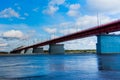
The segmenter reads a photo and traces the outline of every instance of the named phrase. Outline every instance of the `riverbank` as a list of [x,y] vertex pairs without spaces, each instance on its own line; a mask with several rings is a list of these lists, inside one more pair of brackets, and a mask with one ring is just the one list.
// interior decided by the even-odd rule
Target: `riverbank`
[[[96,50],[94,49],[87,49],[85,50],[65,50],[65,53],[68,54],[77,54],[90,53],[96,53]],[[47,54],[48,52],[48,50],[43,51]]]
[[[65,50],[65,54],[68,54],[66,55],[71,54],[95,54],[96,52],[96,50],[92,50],[88,49],[89,50]],[[49,55],[48,50],[44,50],[44,53],[40,53],[36,54],[38,53],[28,54],[22,54],[18,53],[14,54],[16,53],[13,54],[8,52],[0,52],[0,56],[5,56],[3,55],[7,56],[8,54],[8,56],[13,55],[48,55],[48,53]]]
[[8,52],[0,52],[0,55],[9,54]]

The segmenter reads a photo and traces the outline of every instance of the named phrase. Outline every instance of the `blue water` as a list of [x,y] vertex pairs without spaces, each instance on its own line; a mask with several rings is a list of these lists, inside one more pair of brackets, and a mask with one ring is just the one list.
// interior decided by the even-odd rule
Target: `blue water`
[[76,55],[25,55],[7,56],[0,56],[0,80],[120,80],[120,55],[103,55],[99,56],[94,54],[80,54]]

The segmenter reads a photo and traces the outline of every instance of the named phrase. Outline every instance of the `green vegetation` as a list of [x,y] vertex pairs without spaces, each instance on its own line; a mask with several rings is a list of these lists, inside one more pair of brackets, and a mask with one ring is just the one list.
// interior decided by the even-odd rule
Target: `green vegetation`
[[4,54],[8,54],[8,52],[0,52],[0,55]]
[[[85,50],[65,50],[65,53],[72,54],[73,53],[77,54],[78,53],[96,53],[96,50],[94,49],[90,50],[92,49],[89,49]],[[44,54],[45,52],[47,55],[48,51],[49,50],[44,50]]]
[[65,50],[66,53],[96,53],[96,50],[91,50],[87,49],[89,50]]
[[[85,53],[83,54],[88,53],[96,53],[96,50],[94,48],[93,50],[89,49],[87,50],[65,50],[65,53],[70,54],[76,54]],[[5,54],[10,54],[7,52],[0,52],[0,55]],[[47,54],[48,54],[48,50],[44,50],[44,53]]]

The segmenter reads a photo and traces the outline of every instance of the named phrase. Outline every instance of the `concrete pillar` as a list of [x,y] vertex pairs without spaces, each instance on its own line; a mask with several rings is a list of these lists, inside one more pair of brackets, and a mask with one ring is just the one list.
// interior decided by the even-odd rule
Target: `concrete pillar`
[[21,54],[25,54],[25,50],[23,50],[19,53]]
[[96,43],[97,50],[97,54],[111,54],[120,53],[120,35],[112,35],[108,34],[110,35],[104,34],[102,35],[98,35],[97,38],[97,45]]
[[44,47],[36,47],[38,48],[33,48],[33,53],[44,53],[43,48]]
[[64,54],[65,52],[64,48],[64,44],[50,44],[49,47],[49,54]]
[[33,50],[33,48],[30,48],[25,50],[25,54],[32,54]]

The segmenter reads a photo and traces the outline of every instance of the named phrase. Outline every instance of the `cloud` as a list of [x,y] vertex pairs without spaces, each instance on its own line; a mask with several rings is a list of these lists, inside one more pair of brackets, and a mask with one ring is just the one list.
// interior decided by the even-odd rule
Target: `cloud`
[[21,10],[21,7],[18,6],[17,9],[20,10]]
[[[6,33],[9,35],[8,33],[10,32],[11,34],[12,36],[13,34],[14,33],[16,32],[24,35],[23,36],[22,38],[19,37],[21,36],[13,38],[11,37],[8,39],[16,39],[14,38],[19,39],[17,38],[21,39],[26,39],[26,40],[34,36],[35,36],[36,32],[36,30],[31,28],[32,27],[25,24],[0,24],[0,31],[1,29],[0,36],[1,36]],[[7,39],[9,38],[4,36],[2,36]],[[11,33],[11,32],[12,32],[13,33]],[[14,36],[15,36],[16,35],[14,35]]]
[[41,33],[37,32],[39,33],[36,33],[36,30],[31,28],[32,27],[25,24],[0,24],[0,31],[1,29],[0,34],[0,42],[2,46],[4,43],[8,44],[8,46],[0,47],[0,50],[5,51],[9,51],[17,47],[24,45],[28,45],[33,44],[33,40],[35,37],[39,38],[41,38],[37,35]]
[[74,33],[78,31],[80,31],[80,29],[72,28],[68,28],[70,29],[63,29],[59,30],[59,33],[66,35],[69,34]]
[[80,17],[76,20],[75,25],[79,26],[82,30],[85,29],[89,29],[87,28],[93,27],[98,25],[107,23],[115,20],[115,19],[108,17],[110,16],[101,15],[99,18],[99,22],[98,24],[97,17],[98,16],[90,15],[85,15],[81,17]]
[[53,33],[50,37],[50,39],[53,39],[59,37],[57,36],[54,34]]
[[14,30],[19,30],[25,32],[32,30],[30,25],[29,27],[27,24],[0,24],[0,28],[1,32],[5,32],[11,30],[11,29]]
[[35,35],[35,31],[33,30],[31,30],[25,33],[19,30],[10,30],[2,33],[2,38],[7,40],[11,40],[15,39],[20,40],[27,40],[34,36]]
[[7,8],[3,10],[0,12],[0,18],[10,18],[15,17],[16,18],[20,18],[19,12],[18,14],[14,9],[10,8]]
[[95,49],[96,47],[96,43],[97,41],[95,37],[90,37],[86,38],[80,39],[70,41],[64,42],[65,46],[64,45],[65,49],[72,50],[86,49]]
[[19,10],[21,10],[21,8],[18,3],[15,3],[14,6]]
[[68,16],[74,16],[72,17],[77,16],[80,14],[80,4],[71,4],[69,7],[69,11],[67,13]]
[[75,21],[71,22],[64,22],[59,24],[53,25],[48,26],[43,29],[50,34],[55,33],[59,35],[63,35],[64,33],[64,35],[72,33],[83,30],[93,27],[103,24],[114,21],[115,19],[116,21],[116,18],[112,18],[108,16],[102,15],[98,18],[100,19],[98,21],[97,16],[91,15],[86,15],[78,17]]
[[23,39],[24,37],[24,36],[23,32],[22,32],[18,30],[11,30],[9,31],[5,32],[1,35],[4,37],[7,38],[12,38]]
[[37,8],[34,8],[33,10],[34,12],[38,12],[39,10],[38,6]]
[[52,0],[48,3],[51,5],[60,5],[64,4],[65,0]]
[[47,8],[44,10],[43,11],[44,14],[52,15],[59,10],[59,5],[60,5],[64,4],[65,0],[51,0],[48,4]]
[[49,15],[52,15],[60,8],[56,6],[48,6],[48,8],[42,12]]
[[0,47],[5,47],[9,45],[6,43],[0,43]]
[[55,28],[46,28],[48,27],[44,28],[44,30],[48,33],[52,34],[57,32],[57,29]]
[[28,13],[24,13],[25,16],[29,16],[29,14]]
[[120,9],[119,4],[120,6],[120,1],[118,0],[87,0],[87,3],[88,7],[92,9],[93,10],[104,13],[111,14],[119,14],[120,13]]
[[21,17],[20,14],[13,9],[11,8],[7,8],[1,11],[0,12],[0,18],[15,18],[25,20],[25,17]]

